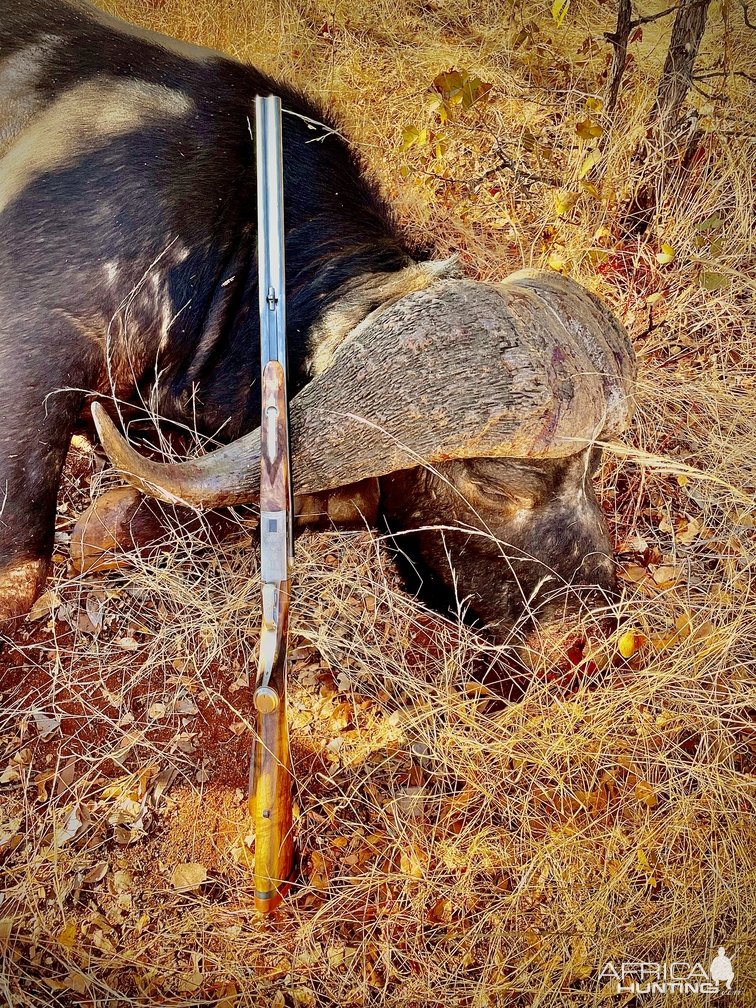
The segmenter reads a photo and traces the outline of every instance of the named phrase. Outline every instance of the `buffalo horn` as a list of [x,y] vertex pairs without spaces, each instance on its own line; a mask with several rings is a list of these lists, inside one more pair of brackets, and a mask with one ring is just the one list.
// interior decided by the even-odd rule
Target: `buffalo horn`
[[[495,284],[461,279],[440,280],[366,316],[335,349],[327,367],[302,389],[289,404],[296,492],[315,493],[421,464],[476,457],[546,458],[572,455],[594,439],[620,433],[631,420],[635,358],[622,326],[595,296],[574,282],[555,273],[526,270]],[[142,458],[119,433],[101,405],[91,408],[103,446],[116,469],[141,491],[164,500],[205,508],[242,504],[256,499],[259,483],[259,433],[255,431],[200,458],[174,463],[159,463]]]

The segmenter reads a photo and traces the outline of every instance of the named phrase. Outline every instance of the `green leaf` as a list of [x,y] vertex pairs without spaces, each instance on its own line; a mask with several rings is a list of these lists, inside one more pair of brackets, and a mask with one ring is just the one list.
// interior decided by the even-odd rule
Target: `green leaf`
[[558,27],[561,27],[567,15],[570,5],[570,0],[553,0],[552,7],[552,16],[554,21]]
[[712,271],[702,271],[699,276],[699,284],[704,290],[711,291],[716,291],[728,287],[730,282],[729,278],[723,274]]
[[717,213],[715,213],[710,215],[700,222],[695,225],[695,230],[704,233],[718,229],[723,225],[724,221],[722,217]]

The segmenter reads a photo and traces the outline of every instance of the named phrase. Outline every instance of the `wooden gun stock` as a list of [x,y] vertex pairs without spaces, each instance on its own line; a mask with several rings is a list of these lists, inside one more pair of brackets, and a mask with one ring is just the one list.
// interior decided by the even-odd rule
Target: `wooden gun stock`
[[294,867],[292,780],[286,712],[287,637],[289,605],[288,542],[289,496],[286,415],[285,375],[279,361],[268,361],[263,372],[262,387],[263,409],[261,431],[262,460],[260,498],[261,556],[263,590],[263,611],[258,672],[254,698],[257,734],[253,759],[250,810],[255,825],[255,906],[259,911],[270,912],[281,902],[291,881]]

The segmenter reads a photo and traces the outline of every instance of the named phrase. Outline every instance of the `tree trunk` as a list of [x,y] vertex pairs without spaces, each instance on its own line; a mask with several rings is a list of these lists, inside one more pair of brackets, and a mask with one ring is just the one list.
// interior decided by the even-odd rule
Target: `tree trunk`
[[616,105],[625,68],[629,38],[631,30],[632,9],[630,0],[618,0],[618,11],[616,28],[614,33],[606,36],[613,46],[614,51],[605,93],[605,109],[607,113],[611,113]]
[[680,125],[682,107],[691,85],[694,64],[707,22],[709,0],[681,0],[674,22],[670,43],[657,92],[654,111],[654,126],[665,153]]

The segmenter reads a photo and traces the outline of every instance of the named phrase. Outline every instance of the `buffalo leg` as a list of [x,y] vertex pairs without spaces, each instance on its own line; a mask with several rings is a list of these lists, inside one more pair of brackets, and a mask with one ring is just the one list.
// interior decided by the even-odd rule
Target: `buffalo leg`
[[0,627],[8,628],[13,620],[26,613],[43,586],[53,548],[55,515],[58,487],[74,424],[82,408],[83,393],[70,390],[72,386],[82,387],[81,374],[74,376],[69,370],[69,361],[56,362],[62,341],[25,338],[16,333],[11,336],[0,327],[0,399],[5,415],[0,424]]

